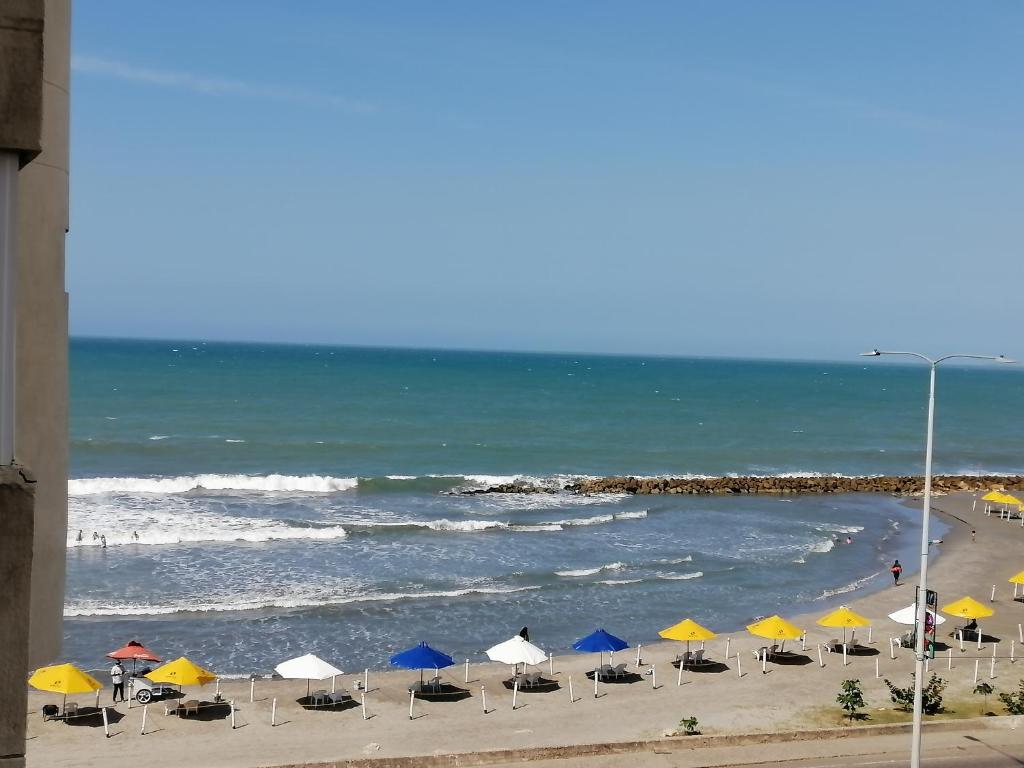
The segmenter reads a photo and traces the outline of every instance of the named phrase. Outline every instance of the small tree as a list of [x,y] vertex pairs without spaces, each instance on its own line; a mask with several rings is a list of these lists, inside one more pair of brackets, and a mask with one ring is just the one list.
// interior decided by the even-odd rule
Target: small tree
[[847,713],[851,723],[856,716],[857,710],[866,706],[859,680],[846,680],[841,683],[841,689],[836,698],[837,701]]
[[993,686],[986,682],[981,682],[976,685],[973,691],[974,694],[983,696],[983,707],[981,713],[984,715],[987,708],[987,696],[992,694],[994,690]]
[[691,715],[690,717],[681,720],[679,724],[684,730],[685,735],[699,735],[698,725],[699,725],[697,718]]
[[1018,692],[1000,693],[998,696],[1006,707],[1009,714],[1014,715],[1024,715],[1024,679],[1020,683]]

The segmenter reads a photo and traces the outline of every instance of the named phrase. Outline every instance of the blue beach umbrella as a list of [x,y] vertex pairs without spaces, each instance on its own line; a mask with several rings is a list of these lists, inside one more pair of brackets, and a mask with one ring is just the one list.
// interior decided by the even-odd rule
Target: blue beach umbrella
[[412,670],[420,670],[420,680],[422,684],[422,669],[439,669],[451,666],[455,663],[452,657],[432,648],[425,642],[421,642],[416,646],[394,655],[389,659],[392,665]]
[[603,652],[612,652],[628,648],[629,644],[623,640],[599,628],[592,633],[578,640],[573,644],[573,648],[578,651],[585,652],[597,652],[601,654],[601,661],[603,664]]

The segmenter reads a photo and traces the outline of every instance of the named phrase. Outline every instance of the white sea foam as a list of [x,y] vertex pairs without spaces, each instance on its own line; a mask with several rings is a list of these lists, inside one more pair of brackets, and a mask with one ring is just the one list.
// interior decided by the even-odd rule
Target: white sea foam
[[156,478],[132,477],[104,477],[68,480],[68,495],[75,496],[101,494],[179,494],[200,489],[281,492],[327,493],[349,490],[357,486],[358,478],[341,478],[317,475],[295,476],[275,474],[262,476],[237,474],[233,475],[203,474],[199,475]]
[[825,524],[823,525],[815,526],[815,530],[822,532],[829,533],[850,534],[862,532],[864,530],[864,526],[846,526],[838,524]]
[[604,515],[600,515],[584,518],[578,518],[562,520],[551,523],[545,523],[548,525],[573,526],[586,526],[602,524],[611,522],[615,519],[615,515],[609,514]]
[[[142,527],[137,542],[133,537],[134,530],[119,529],[116,533],[104,534],[108,547],[128,545],[143,546],[160,546],[212,542],[237,542],[256,543],[291,540],[336,540],[346,538],[348,534],[343,526],[313,527],[295,527],[275,521],[261,520],[248,520],[227,526],[204,525],[202,521],[185,522],[170,529],[155,530],[151,527]],[[76,535],[69,532],[67,547],[72,548],[102,546],[102,540],[92,540],[91,533],[83,533],[83,541],[77,542]]]
[[581,577],[593,575],[606,571],[616,571],[625,569],[628,566],[622,562],[615,562],[610,564],[604,565],[594,568],[572,570],[558,571],[555,572],[556,575],[566,577]]
[[226,612],[274,609],[301,609],[369,602],[393,602],[397,601],[461,597],[474,594],[485,595],[499,595],[538,590],[541,586],[502,587],[475,586],[451,590],[389,593],[373,593],[353,595],[334,595],[314,594],[294,596],[225,596],[222,600],[171,605],[130,603],[116,604],[90,599],[73,601],[65,605],[64,612],[65,617],[94,616],[139,616],[202,612]]
[[639,583],[643,581],[643,579],[610,579],[597,581],[596,583],[604,585],[621,585]]
[[494,530],[507,530],[510,526],[506,523],[496,521],[468,520],[454,521],[446,519],[410,522],[410,525],[426,528],[437,531],[468,532],[478,532]]
[[226,444],[227,443],[244,443],[247,442],[243,439],[225,439]]
[[687,562],[692,562],[692,555],[688,555],[682,558],[668,559],[661,559],[654,561],[656,564],[665,565],[672,565],[681,564]]
[[637,519],[643,519],[648,517],[648,510],[642,510],[638,511],[615,513],[614,518],[618,520]]
[[845,585],[832,590],[826,589],[814,600],[823,600],[838,595],[854,591],[864,586],[884,572],[880,571]]
[[153,435],[148,437],[149,440],[154,441],[159,441],[167,439],[170,436],[166,435]]
[[826,553],[832,550],[835,545],[835,539],[825,539],[824,540],[816,541],[807,548],[808,553]]
[[667,574],[661,573],[657,574],[658,578],[668,580],[687,580],[700,578],[704,575],[702,571],[680,574]]

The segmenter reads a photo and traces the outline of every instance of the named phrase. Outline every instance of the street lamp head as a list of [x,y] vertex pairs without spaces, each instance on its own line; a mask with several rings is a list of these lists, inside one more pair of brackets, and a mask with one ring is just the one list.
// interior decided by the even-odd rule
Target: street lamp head
[[860,356],[869,356],[873,357],[882,355],[878,349],[873,349],[872,351],[860,353]]

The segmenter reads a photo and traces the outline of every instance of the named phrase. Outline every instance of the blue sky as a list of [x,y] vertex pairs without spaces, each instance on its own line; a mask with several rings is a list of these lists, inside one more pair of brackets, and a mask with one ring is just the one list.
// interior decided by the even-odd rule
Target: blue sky
[[1021,355],[1022,238],[1024,6],[1012,3],[626,2],[343,2],[106,0],[75,5],[73,40],[72,228],[67,245],[72,330],[74,334],[508,349],[843,358],[874,346]]

